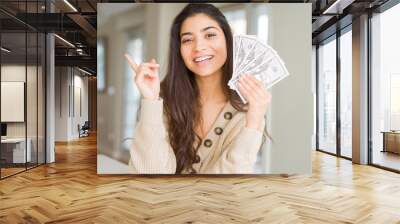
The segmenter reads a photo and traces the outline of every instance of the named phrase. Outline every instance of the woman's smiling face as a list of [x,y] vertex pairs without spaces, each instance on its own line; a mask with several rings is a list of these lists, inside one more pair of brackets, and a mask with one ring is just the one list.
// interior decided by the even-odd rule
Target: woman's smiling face
[[184,62],[187,68],[195,74],[201,76],[208,76],[220,71],[227,58],[227,51],[225,35],[218,23],[205,14],[197,14],[188,18],[182,23],[180,34],[180,51]]

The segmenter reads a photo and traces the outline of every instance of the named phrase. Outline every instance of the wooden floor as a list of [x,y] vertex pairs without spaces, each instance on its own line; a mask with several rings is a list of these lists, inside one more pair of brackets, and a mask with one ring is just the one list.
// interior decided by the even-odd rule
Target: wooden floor
[[56,163],[39,167],[0,181],[0,223],[173,223],[374,223],[400,223],[400,175],[369,166],[352,165],[350,161],[336,158],[319,152],[313,155],[313,174],[309,176],[262,176],[196,177],[158,177],[151,176],[143,177],[123,175],[119,176],[97,176],[96,171],[96,140],[94,136],[67,144],[56,144]]
[[38,165],[35,163],[27,163],[26,166],[28,167],[25,167],[25,164],[18,164],[17,167],[2,167],[1,170],[1,178],[4,178],[24,171],[28,169],[32,169],[36,167]]
[[379,165],[387,167],[398,170],[400,170],[400,154],[398,154],[390,152],[382,152],[378,150],[375,150],[373,156],[373,163]]
[[2,178],[5,177],[21,172],[26,170],[26,168],[25,167],[21,168],[17,167],[19,168],[3,168],[5,167],[1,168],[1,176]]

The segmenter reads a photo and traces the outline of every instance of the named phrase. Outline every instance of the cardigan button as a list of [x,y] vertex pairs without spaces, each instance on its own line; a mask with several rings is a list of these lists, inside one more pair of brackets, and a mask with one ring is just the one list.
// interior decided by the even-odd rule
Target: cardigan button
[[209,147],[213,146],[212,145],[212,141],[210,139],[206,139],[204,142],[204,146]]
[[230,120],[232,117],[232,113],[230,112],[225,112],[224,117],[226,120]]
[[214,130],[214,131],[217,135],[221,135],[223,131],[223,129],[219,127],[216,127]]

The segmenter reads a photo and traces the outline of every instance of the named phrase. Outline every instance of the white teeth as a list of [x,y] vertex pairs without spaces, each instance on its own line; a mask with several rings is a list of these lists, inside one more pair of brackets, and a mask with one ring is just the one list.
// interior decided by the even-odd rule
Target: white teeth
[[210,59],[213,57],[211,56],[202,56],[194,59],[195,62],[199,62]]

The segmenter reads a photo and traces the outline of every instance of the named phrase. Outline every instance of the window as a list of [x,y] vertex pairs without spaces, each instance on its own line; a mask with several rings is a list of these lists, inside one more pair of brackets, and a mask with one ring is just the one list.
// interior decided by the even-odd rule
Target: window
[[[232,7],[234,8],[229,7],[222,10],[231,28],[234,35],[245,35],[247,34],[252,35],[256,34],[263,42],[268,43],[268,19],[267,10],[268,6],[264,4],[254,4],[249,7],[245,8],[246,7]],[[251,24],[252,21],[255,24]]]
[[[400,32],[398,28],[398,21],[400,21],[400,3],[381,13],[375,15],[371,18],[372,46],[372,53],[371,93],[371,114],[372,154],[372,163],[381,166],[397,170],[400,170],[400,156],[386,149],[390,147],[385,147],[384,142],[394,144],[396,144],[394,148],[398,148],[396,141],[396,134],[389,134],[393,130],[400,130],[400,65],[399,61],[400,43]],[[385,141],[385,135],[394,137],[391,141]]]
[[390,82],[390,130],[400,130],[400,73],[396,74],[390,74],[391,79]]
[[257,20],[257,35],[264,43],[268,43],[268,20],[267,9],[267,5],[263,4],[261,4],[256,8]]
[[326,43],[319,46],[318,51],[318,59],[319,69],[318,73],[319,77],[318,86],[318,116],[319,120],[318,124],[318,149],[332,153],[336,153],[336,41],[335,37],[332,37],[332,40]]
[[352,34],[351,29],[340,36],[340,42],[340,116],[341,126],[340,124],[341,145],[340,149],[341,155],[350,158],[352,157]]
[[[129,65],[125,63],[124,87],[123,102],[123,139],[123,143],[122,145],[124,149],[129,150],[131,139],[134,135],[134,130],[136,126],[136,121],[138,116],[140,103],[140,93],[134,81],[134,75],[132,70]],[[133,59],[136,63],[141,63],[144,59],[143,53],[144,51],[144,44],[143,37],[140,36],[138,30],[136,30],[128,35],[127,50],[128,53]]]
[[98,91],[104,91],[106,82],[105,81],[105,61],[106,63],[105,54],[105,43],[104,39],[98,39],[97,44],[97,60],[98,64],[97,79],[97,87]]
[[246,13],[244,9],[239,9],[235,10],[228,10],[224,11],[224,14],[231,28],[234,35],[244,34],[248,33],[247,32]]

